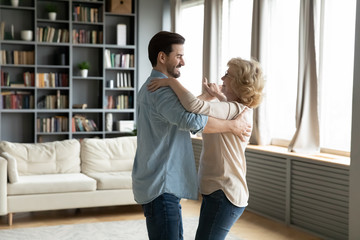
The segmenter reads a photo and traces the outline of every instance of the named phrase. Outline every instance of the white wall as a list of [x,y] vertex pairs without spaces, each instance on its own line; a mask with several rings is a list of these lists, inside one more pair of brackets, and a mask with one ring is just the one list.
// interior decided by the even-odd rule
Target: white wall
[[[356,240],[360,239],[360,173],[360,150],[359,146],[360,142],[360,110],[359,106],[360,100],[360,36],[360,5],[358,1],[357,8],[356,31],[354,72],[353,93],[352,130],[352,138],[351,155],[350,178],[350,185],[349,208],[349,240]],[[341,127],[339,129],[341,132]]]

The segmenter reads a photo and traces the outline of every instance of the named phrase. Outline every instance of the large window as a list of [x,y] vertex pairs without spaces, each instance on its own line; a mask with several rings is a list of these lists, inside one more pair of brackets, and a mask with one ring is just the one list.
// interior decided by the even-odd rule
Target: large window
[[[221,59],[220,74],[224,73],[227,69],[227,63],[231,58],[236,57],[240,57],[244,59],[250,59],[251,47],[251,39],[252,17],[253,0],[224,0],[223,3],[223,14],[221,36]],[[223,76],[219,76],[218,80],[219,79]]]
[[203,39],[203,33],[204,5],[203,0],[198,0],[194,1],[183,1],[181,5],[180,16],[181,21],[179,25],[179,29],[178,32],[185,37],[185,53],[184,57],[185,61],[185,65],[181,71],[181,76],[179,79],[185,87],[190,91],[196,96],[201,94],[202,84],[202,71]]
[[320,106],[321,114],[321,119],[320,124],[321,130],[320,135],[322,148],[339,150],[350,152],[352,105],[352,96],[354,57],[355,24],[356,6],[356,0],[338,1],[340,0],[322,0],[321,11],[322,9],[321,20],[322,25],[321,40],[320,62],[321,102]]
[[[334,151],[338,153],[350,153],[352,102],[352,95],[356,6],[356,0],[317,0],[316,23],[316,51],[317,71],[319,84],[318,107],[320,114],[320,146],[323,151]],[[299,40],[299,17],[301,0],[275,0],[266,2],[266,27],[261,36],[268,46],[260,50],[266,60],[261,63],[265,73],[266,81],[265,98],[263,104],[267,114],[267,122],[272,144],[287,146],[293,137],[296,130],[295,117],[298,81]],[[221,57],[220,73],[224,72],[227,68],[226,63],[232,57],[250,58],[251,50],[251,40],[253,5],[253,0],[223,0],[223,7],[221,25]],[[203,1],[195,0],[183,0],[181,11],[180,33],[186,37],[185,52],[186,65],[182,72],[183,84],[195,94],[201,93],[204,6]]]
[[295,132],[295,117],[297,90],[298,66],[299,27],[299,18],[300,0],[293,1],[283,0],[276,0],[276,4],[272,4],[269,8],[268,23],[268,29],[265,41],[268,43],[266,47],[266,63],[262,64],[265,71],[266,83],[264,104],[266,105],[266,109],[268,122],[268,127],[273,144],[286,144],[290,142]]

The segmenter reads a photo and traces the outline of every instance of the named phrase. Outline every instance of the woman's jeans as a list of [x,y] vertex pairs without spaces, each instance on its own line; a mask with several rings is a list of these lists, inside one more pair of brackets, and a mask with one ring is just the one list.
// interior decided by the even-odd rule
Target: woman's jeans
[[171,194],[164,193],[151,202],[147,204],[142,205],[143,210],[146,218],[146,222],[148,233],[149,240],[183,240],[183,232],[182,217],[181,210],[180,199]]
[[218,190],[209,195],[203,195],[203,198],[201,207],[199,223],[196,235],[196,240],[221,240],[225,238],[233,224],[237,221],[244,211],[245,207],[238,207],[232,204],[227,198],[222,190]]

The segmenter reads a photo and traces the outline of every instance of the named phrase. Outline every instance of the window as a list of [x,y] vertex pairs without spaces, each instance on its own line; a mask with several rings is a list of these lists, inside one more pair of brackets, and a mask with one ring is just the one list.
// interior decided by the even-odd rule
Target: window
[[356,0],[341,1],[335,0],[322,0],[321,8],[322,12],[321,25],[323,26],[321,34],[320,61],[321,100],[320,109],[321,115],[320,124],[321,130],[320,134],[321,146],[323,148],[350,152],[352,105],[352,91],[353,81],[355,28],[356,6]]
[[203,33],[204,5],[203,1],[183,1],[181,5],[180,16],[181,22],[179,25],[179,33],[186,38],[185,45],[184,44],[185,50],[184,58],[185,60],[185,67],[182,68],[180,80],[185,88],[186,88],[196,96],[201,94],[202,84],[202,67],[203,45]]
[[277,0],[271,5],[270,10],[267,35],[265,40],[268,43],[266,55],[267,55],[266,66],[263,64],[266,80],[264,104],[266,108],[268,123],[268,127],[272,140],[272,144],[288,144],[294,135],[296,128],[295,118],[297,89],[298,67],[299,26],[299,21],[300,1]]
[[[318,28],[316,28],[318,39],[316,38],[318,62],[318,76],[320,83],[319,89],[320,131],[320,146],[323,152],[341,153],[350,151],[351,127],[353,70],[354,52],[356,1],[339,1],[333,0],[327,1],[323,0],[318,5],[319,9]],[[295,1],[277,0],[270,6],[269,29],[265,38],[268,43],[267,52],[267,64],[262,66],[266,69],[266,89],[265,101],[272,144],[287,146],[295,132],[295,117],[297,90],[298,64],[299,13],[300,1]]]
[[[337,0],[317,0],[316,50],[318,77],[320,83],[319,90],[320,130],[320,146],[323,151],[341,153],[347,154],[350,150],[352,107],[352,95],[355,29],[356,5],[356,0],[341,1]],[[266,82],[265,97],[263,105],[266,109],[268,126],[273,144],[287,146],[293,137],[296,130],[295,117],[298,79],[299,23],[300,4],[301,0],[276,0],[266,2],[266,18],[266,33],[262,32],[262,41],[268,44],[262,51],[266,56],[266,61],[261,63],[265,73]],[[221,55],[220,74],[226,71],[228,60],[235,56],[250,59],[253,4],[253,0],[223,0],[223,9],[221,27]],[[181,78],[185,87],[197,96],[201,91],[202,68],[204,0],[183,0],[181,8],[181,23],[179,33],[186,37],[185,52],[186,66],[183,70]]]
[[[222,36],[222,44],[220,73],[224,73],[227,69],[227,62],[232,58],[236,57],[240,57],[244,59],[250,59],[251,47],[252,14],[253,0],[229,0],[227,1],[223,1],[223,7]],[[220,75],[218,79],[222,79]]]

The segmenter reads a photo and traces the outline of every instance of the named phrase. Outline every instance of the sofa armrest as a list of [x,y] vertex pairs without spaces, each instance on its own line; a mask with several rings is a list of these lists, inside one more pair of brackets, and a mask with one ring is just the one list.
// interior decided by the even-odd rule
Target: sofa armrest
[[8,213],[7,210],[7,169],[7,161],[5,158],[1,157],[0,158],[0,215],[5,215]]

